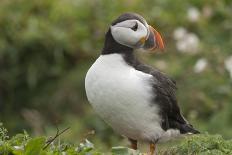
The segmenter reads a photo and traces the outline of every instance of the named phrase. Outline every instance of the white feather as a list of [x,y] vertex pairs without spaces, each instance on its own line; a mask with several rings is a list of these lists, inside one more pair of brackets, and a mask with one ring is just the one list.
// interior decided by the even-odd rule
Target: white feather
[[[130,66],[125,62],[120,54],[111,54],[109,55],[103,55],[99,57],[89,70],[86,76],[85,83],[86,91],[88,99],[91,104],[97,113],[116,131],[122,135],[130,138],[139,140],[148,141],[159,139],[164,135],[165,135],[165,131],[160,126],[161,119],[158,114],[159,113],[159,109],[155,104],[151,105],[154,93],[153,94],[151,82],[154,82],[152,76],[139,71]],[[169,131],[164,138],[172,134]]]
[[[121,44],[129,47],[133,47],[138,43],[141,38],[146,37],[147,37],[149,32],[148,31],[146,27],[139,21],[137,20],[128,20],[121,22],[116,24],[116,25],[111,26],[111,33],[113,37],[117,42]],[[135,31],[134,32],[131,28],[137,23],[138,25],[138,29]]]

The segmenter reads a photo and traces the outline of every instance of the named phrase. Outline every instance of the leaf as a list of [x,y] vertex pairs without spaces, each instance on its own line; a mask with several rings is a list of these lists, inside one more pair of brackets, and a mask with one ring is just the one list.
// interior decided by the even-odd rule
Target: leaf
[[25,149],[25,155],[39,155],[42,150],[43,146],[45,145],[45,141],[46,141],[45,137],[36,137],[38,138],[34,138],[30,140],[29,141],[26,146]]

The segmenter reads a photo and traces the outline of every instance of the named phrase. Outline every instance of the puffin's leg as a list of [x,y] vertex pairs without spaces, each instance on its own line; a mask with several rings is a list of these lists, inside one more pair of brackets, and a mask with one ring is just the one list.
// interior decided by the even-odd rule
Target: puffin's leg
[[155,155],[156,144],[154,143],[150,143],[150,155]]
[[130,138],[127,139],[129,140],[131,144],[131,148],[135,150],[137,150],[137,140],[132,139]]

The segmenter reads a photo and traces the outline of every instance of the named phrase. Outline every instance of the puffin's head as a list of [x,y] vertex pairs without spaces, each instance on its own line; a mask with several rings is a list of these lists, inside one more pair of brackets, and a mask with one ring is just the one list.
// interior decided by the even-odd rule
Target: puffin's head
[[110,27],[110,32],[114,40],[121,45],[134,49],[142,48],[144,49],[153,50],[158,48],[163,50],[164,46],[163,41],[160,34],[151,26],[147,24],[146,20],[141,16],[137,14],[133,13],[125,13],[120,16],[114,21],[112,23]]

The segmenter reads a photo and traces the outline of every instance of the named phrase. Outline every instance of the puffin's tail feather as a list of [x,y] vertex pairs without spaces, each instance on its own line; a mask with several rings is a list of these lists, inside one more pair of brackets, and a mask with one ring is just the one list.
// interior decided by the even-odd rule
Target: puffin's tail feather
[[200,132],[198,130],[194,129],[192,125],[190,124],[182,124],[180,128],[180,133],[183,134],[189,133],[192,134],[199,134]]

